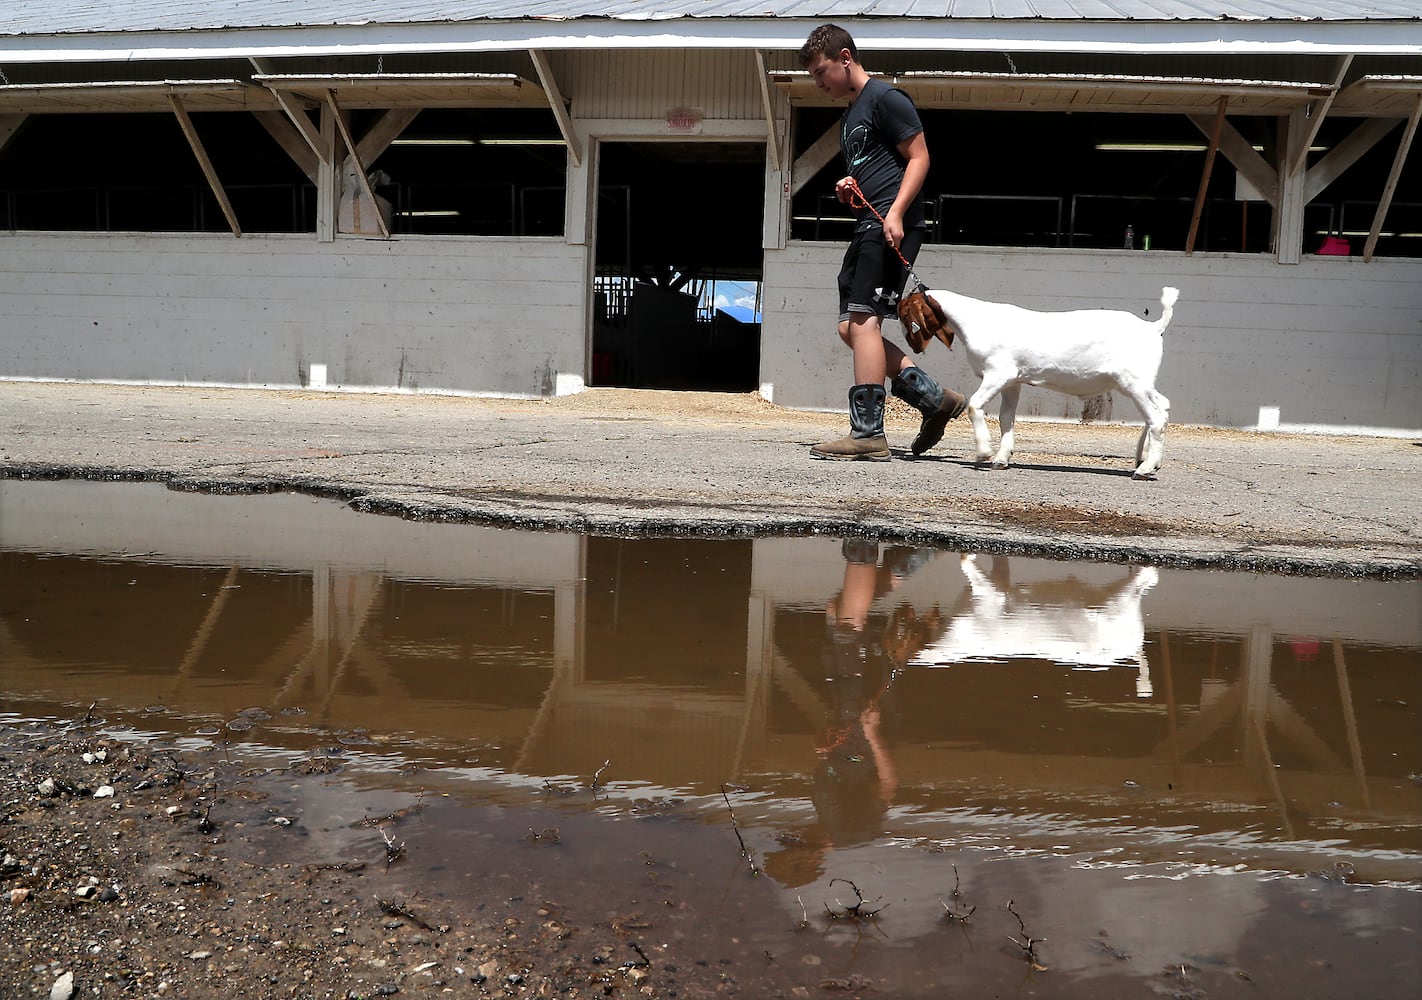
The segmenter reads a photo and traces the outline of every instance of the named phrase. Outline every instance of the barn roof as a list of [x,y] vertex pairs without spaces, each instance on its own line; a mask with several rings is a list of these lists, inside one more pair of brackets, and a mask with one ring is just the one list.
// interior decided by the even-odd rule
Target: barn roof
[[819,20],[891,18],[1008,21],[1209,22],[1357,22],[1420,19],[1422,10],[1414,0],[1077,0],[652,0],[484,0],[478,3],[455,0],[390,0],[375,7],[367,0],[245,0],[241,4],[215,5],[206,0],[108,0],[99,3],[68,0],[13,0],[0,28],[0,34],[14,35],[211,30],[348,25],[451,24],[498,20],[520,21],[547,20],[675,21],[680,19],[761,20],[783,18]]
[[214,4],[204,0],[12,0],[0,20],[0,63],[19,62],[304,54],[353,54],[383,51],[426,52],[538,48],[707,46],[796,49],[812,24],[833,20],[845,23],[865,47],[953,49],[1002,47],[1062,51],[1151,51],[1154,45],[1180,52],[1422,52],[1422,8],[1416,0],[481,0],[391,0],[377,5],[365,0],[250,0],[237,4]]

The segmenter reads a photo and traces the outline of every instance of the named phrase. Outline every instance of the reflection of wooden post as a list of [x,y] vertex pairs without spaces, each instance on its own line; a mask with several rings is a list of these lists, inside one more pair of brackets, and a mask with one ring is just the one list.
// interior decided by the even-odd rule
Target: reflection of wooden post
[[170,698],[180,690],[192,668],[205,650],[229,595],[235,587],[235,583],[238,573],[238,567],[234,565],[229,571],[212,602],[208,611],[193,638],[182,662],[178,668]]
[[331,588],[331,569],[329,564],[321,564],[314,567],[312,573],[312,647],[313,693],[319,695],[329,690],[331,670],[329,650],[333,635]]
[[[327,571],[328,589],[333,591],[339,582],[345,582],[345,600],[338,605],[328,599],[326,605],[335,607],[335,612],[331,617],[326,649],[334,643],[343,647],[339,660],[326,672],[328,676],[323,685],[325,693],[317,716],[322,719],[326,717],[338,686],[356,650],[358,642],[373,609],[381,603],[380,599],[383,593],[382,579],[378,574],[368,573],[341,574],[335,578]],[[343,626],[346,634],[340,635],[335,630]],[[325,664],[330,665],[330,656],[322,658]]]
[[1168,740],[1172,765],[1172,782],[1178,790],[1181,783],[1181,775],[1176,712],[1176,700],[1173,685],[1173,676],[1167,630],[1161,628],[1159,635],[1159,641],[1161,648],[1161,662],[1166,696]]
[[1366,810],[1371,808],[1370,797],[1364,765],[1350,685],[1341,640],[1335,638],[1333,642],[1333,653],[1341,701],[1354,772],[1357,777],[1363,806]]
[[1245,695],[1242,714],[1246,744],[1253,743],[1256,751],[1256,761],[1279,808],[1281,821],[1286,837],[1293,839],[1294,835],[1285,800],[1268,744],[1267,729],[1272,686],[1271,679],[1273,636],[1272,628],[1266,624],[1257,624],[1250,631],[1245,652]]
[[587,536],[579,536],[575,570],[570,580],[559,584],[555,590],[553,675],[513,766],[515,772],[526,774],[538,745],[556,710],[556,706],[565,688],[582,683],[585,668],[586,622]]
[[738,778],[743,766],[747,747],[753,737],[764,734],[765,724],[765,709],[773,656],[773,604],[768,594],[754,592],[749,595],[747,634],[745,702],[741,727],[729,779]]

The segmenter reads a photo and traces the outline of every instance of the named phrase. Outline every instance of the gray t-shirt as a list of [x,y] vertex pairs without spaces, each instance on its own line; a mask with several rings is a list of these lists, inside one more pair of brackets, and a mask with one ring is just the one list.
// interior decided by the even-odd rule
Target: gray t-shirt
[[[886,215],[893,203],[903,178],[906,162],[897,150],[898,144],[924,130],[917,112],[909,96],[881,79],[874,78],[867,83],[854,102],[846,109],[841,122],[841,145],[849,173],[856,180],[867,199],[881,215]],[[910,228],[924,225],[923,197],[921,190],[905,212],[904,225]],[[880,224],[879,220],[866,208],[858,209],[856,230]]]

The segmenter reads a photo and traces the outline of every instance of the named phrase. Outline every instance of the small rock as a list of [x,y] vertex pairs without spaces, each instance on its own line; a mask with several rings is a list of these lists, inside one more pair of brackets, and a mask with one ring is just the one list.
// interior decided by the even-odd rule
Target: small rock
[[194,960],[204,960],[209,958],[213,955],[211,951],[194,951],[188,956]]
[[648,979],[650,974],[644,969],[635,967],[627,970],[627,977],[632,984],[636,986],[641,984]]
[[435,967],[439,963],[432,961],[426,962],[414,968],[411,972],[418,974]]
[[497,972],[499,968],[499,962],[496,960],[491,960],[480,965],[478,970],[479,974],[487,979],[493,977]]
[[53,984],[49,994],[50,1000],[71,1000],[74,993],[74,973],[69,971],[60,976]]
[[93,797],[97,799],[104,798],[112,798],[115,794],[115,789],[109,785],[101,785],[94,793]]
[[30,897],[32,889],[27,888],[18,888],[11,890],[9,896],[12,905],[21,905]]
[[96,895],[95,887],[90,885],[84,885],[73,891],[75,896],[86,899]]
[[292,821],[290,818],[282,816],[278,816],[273,818],[272,822],[276,825],[283,827],[288,827],[292,825]]
[[38,794],[48,797],[55,795],[56,785],[52,778],[46,778],[38,784],[36,789]]

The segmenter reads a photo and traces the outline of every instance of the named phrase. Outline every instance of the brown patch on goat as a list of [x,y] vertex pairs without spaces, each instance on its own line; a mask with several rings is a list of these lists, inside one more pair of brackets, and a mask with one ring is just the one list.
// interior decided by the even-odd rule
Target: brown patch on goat
[[931,339],[938,338],[951,350],[955,333],[938,301],[929,297],[918,289],[899,300],[899,318],[907,341],[915,353],[922,353]]

